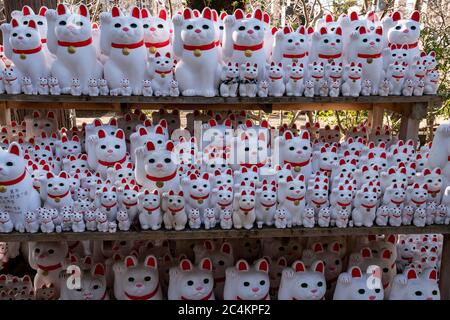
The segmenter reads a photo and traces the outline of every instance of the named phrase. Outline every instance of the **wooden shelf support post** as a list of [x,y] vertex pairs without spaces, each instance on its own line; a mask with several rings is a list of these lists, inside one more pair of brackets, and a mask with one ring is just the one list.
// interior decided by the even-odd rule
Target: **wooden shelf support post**
[[425,117],[428,109],[427,107],[427,103],[412,103],[407,106],[408,109],[403,111],[402,115],[399,135],[399,139],[406,140],[411,138],[414,142],[418,142],[418,137],[420,121]]
[[11,109],[8,107],[6,102],[2,101],[1,103],[0,101],[0,125],[9,125],[11,122]]
[[439,281],[441,298],[443,300],[450,300],[450,234],[443,234],[444,239],[443,242],[441,262],[440,273],[440,283]]

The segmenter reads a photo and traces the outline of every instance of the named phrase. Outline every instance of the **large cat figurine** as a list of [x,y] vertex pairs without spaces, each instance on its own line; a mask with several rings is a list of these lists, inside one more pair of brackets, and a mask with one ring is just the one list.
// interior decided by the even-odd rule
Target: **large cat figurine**
[[[225,25],[223,50],[224,60],[242,64],[250,63],[252,65],[265,66],[267,54],[264,45],[265,31],[264,15],[262,10],[258,8],[259,9],[254,10],[251,17],[245,17],[244,13],[241,9],[237,9],[234,13],[234,15],[228,15],[224,20],[224,27]],[[258,81],[265,79],[265,68],[258,68]]]
[[4,45],[4,55],[13,62],[15,66],[15,70],[18,75],[18,78],[26,77],[31,79],[32,93],[37,95],[40,78],[47,78],[49,75],[49,69],[42,46],[40,35],[35,21],[31,19],[28,25],[21,25],[18,20],[12,19],[11,24],[4,23],[0,26],[3,33]]
[[82,270],[80,282],[80,288],[76,289],[68,288],[67,283],[71,274],[68,272],[61,272],[60,277],[61,282],[60,287],[61,291],[60,300],[109,300],[106,279],[106,273],[105,266],[100,262],[89,268],[89,264],[85,266],[86,270]]
[[278,30],[275,34],[275,39],[272,54],[272,60],[277,63],[281,62],[286,70],[288,65],[290,65],[294,63],[298,65],[302,63],[306,67],[309,57],[309,47],[310,39],[309,35],[313,32],[312,28],[305,28],[305,26],[300,26],[296,31],[286,26],[282,30]]
[[410,52],[407,63],[411,65],[416,60],[414,59],[419,59],[420,53],[418,43],[420,35],[420,15],[419,11],[415,11],[411,14],[410,19],[402,19],[400,11],[396,11],[389,16],[383,19],[383,29],[387,30],[387,39],[389,43],[389,46],[394,45],[398,45],[400,46],[407,45],[408,49]]
[[62,94],[66,94],[70,93],[72,79],[79,79],[81,88],[83,94],[88,94],[88,83],[89,79],[97,79],[102,78],[102,66],[96,57],[96,50],[93,43],[90,17],[88,8],[84,5],[80,5],[77,13],[70,13],[69,9],[63,4],[58,4],[56,11],[51,9],[47,10],[46,14],[48,25],[48,31],[47,42],[48,48],[52,54],[56,55],[56,59],[51,68],[51,74],[58,79]]
[[341,27],[337,27],[334,31],[327,30],[326,26],[317,31],[313,33],[312,38],[310,61],[315,61],[319,63],[323,63],[324,65],[333,63],[338,64],[343,62],[343,40],[342,31]]
[[33,211],[39,207],[41,203],[38,192],[33,187],[33,182],[29,173],[26,169],[26,165],[21,148],[17,143],[12,142],[9,146],[8,150],[0,150],[0,193],[1,197],[0,204],[0,210],[8,212],[17,231],[24,231],[24,218],[27,211]]
[[125,16],[118,7],[113,7],[111,12],[105,12],[100,15],[101,25],[101,37],[100,42],[102,52],[109,57],[104,66],[104,74],[110,89],[111,94],[121,94],[121,81],[128,78],[133,95],[138,95],[142,94],[143,81],[146,77],[147,67],[147,51],[144,45],[144,31],[139,8],[135,7],[131,9],[130,15]]
[[217,63],[218,59],[218,50],[215,43],[215,34],[213,16],[211,9],[205,8],[202,13],[201,17],[195,17],[192,11],[187,7],[182,14],[177,15],[173,18],[174,30],[174,34],[173,47],[175,56],[180,58],[175,70],[175,75],[178,82],[181,94],[185,96],[202,96],[211,97],[216,95],[221,71],[221,66]]
[[171,20],[170,22],[167,11],[164,8],[159,11],[157,16],[152,16],[146,7],[141,10],[141,17],[143,22],[145,47],[147,48],[149,56],[155,55],[158,51],[163,57],[169,52],[173,56],[172,37],[172,33],[173,33]]

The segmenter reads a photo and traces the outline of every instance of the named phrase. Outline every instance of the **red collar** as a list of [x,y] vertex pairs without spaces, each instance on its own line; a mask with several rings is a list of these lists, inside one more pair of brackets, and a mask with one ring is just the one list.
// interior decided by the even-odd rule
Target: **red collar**
[[55,265],[46,266],[40,265],[38,264],[37,266],[39,269],[47,272],[56,270],[62,267],[61,263],[59,263]]
[[291,166],[298,167],[296,166],[303,167],[309,164],[310,160],[308,159],[307,161],[301,162],[300,163],[292,162],[285,160],[284,159],[284,164],[291,164]]
[[319,202],[312,200],[312,202],[318,206],[325,205],[323,204],[327,203],[327,200],[322,201],[324,202]]
[[184,43],[183,48],[190,51],[199,50],[208,50],[212,49],[216,47],[216,43],[214,41],[208,44],[200,45],[191,45],[185,44]]
[[117,161],[111,162],[100,160],[98,160],[98,163],[104,166],[109,167],[113,167],[116,163],[123,164],[126,160],[126,154],[123,158]]
[[397,205],[399,205],[403,203],[403,201],[395,201],[391,199],[391,202]]
[[86,40],[77,42],[57,41],[59,46],[68,47],[83,47],[91,44],[92,42],[92,37]]
[[[259,300],[266,300],[269,294],[269,291],[264,297]],[[236,300],[243,300],[241,297],[237,296],[236,295]]]
[[[414,42],[416,43],[406,44],[408,45],[408,49],[410,49],[414,48],[418,46],[418,42]],[[394,49],[400,48],[405,44],[393,44],[397,47]],[[390,46],[394,43],[389,43],[389,47],[392,47]]]
[[168,206],[168,210],[173,214],[171,215],[175,215],[178,211],[179,212],[184,209],[184,206],[178,209],[173,209],[169,207]]
[[22,49],[13,49],[13,52],[17,54],[33,54],[41,51],[42,47],[42,45],[40,45],[36,48],[32,49],[20,50]]
[[[211,290],[211,292],[204,297],[198,300],[209,300],[213,294],[213,290]],[[190,300],[183,296],[181,296],[181,300]]]
[[350,202],[346,204],[339,202],[337,202],[338,205],[342,207],[346,207],[350,205],[351,205],[352,202]]
[[130,207],[137,205],[137,202],[133,203],[127,203],[124,201],[122,201],[123,203],[127,208]]
[[323,77],[324,76],[320,76],[312,75],[312,78],[318,79],[322,79]]
[[178,171],[174,171],[173,173],[168,176],[162,177],[153,177],[155,176],[146,175],[146,178],[150,180],[155,182],[162,181],[167,181],[171,180],[176,176],[177,172]]
[[419,202],[420,201],[416,201],[412,199],[410,200],[417,205],[421,205],[425,203],[426,201],[426,200]]
[[165,40],[167,41],[159,42],[154,42],[156,43],[149,42],[145,42],[145,46],[148,48],[161,48],[166,46],[170,44],[170,39]]
[[448,161],[450,161],[450,156],[448,156]]
[[377,205],[375,204],[371,206],[366,205],[362,204],[360,205],[363,206],[365,208],[370,209],[375,207]]
[[25,178],[26,174],[26,169],[24,169],[23,173],[17,178],[12,180],[6,181],[0,181],[0,186],[7,186],[14,185],[20,182]]
[[155,70],[156,73],[159,74],[168,74],[172,73],[172,70],[166,71]]
[[243,208],[239,206],[240,210],[241,210],[247,213],[253,210],[254,208],[254,207],[247,209]]
[[4,222],[2,221],[0,221],[0,224],[5,224],[11,221],[9,218],[8,220]]
[[353,77],[349,76],[349,78],[355,81],[360,79],[360,77]]
[[303,77],[296,77],[290,76],[290,78],[296,81],[303,79]]
[[438,80],[430,80],[430,82],[437,83],[440,81]]
[[267,205],[263,203],[261,203],[261,205],[267,208],[273,207],[276,203],[275,203],[268,205]]
[[128,48],[126,49],[135,49],[140,47],[144,45],[144,40],[142,40],[140,41],[135,43],[127,44],[111,43],[111,47],[113,48],[122,49]]
[[257,166],[255,167],[260,168],[264,166],[266,164],[262,163],[258,163],[254,164],[250,163],[241,163],[240,165],[241,167],[252,168],[253,166]]
[[117,202],[112,205],[106,205],[102,204],[102,206],[108,209],[110,209],[116,206]]
[[287,58],[296,59],[302,58],[308,56],[308,52],[306,50],[306,52],[299,54],[283,54],[283,58]]
[[286,197],[287,200],[292,201],[302,201],[304,198],[304,196],[299,198]]
[[127,293],[126,291],[124,292],[126,297],[130,300],[149,300],[154,297],[157,293],[159,289],[159,282],[155,289],[151,292],[145,295],[141,296],[134,296]]
[[232,204],[232,201],[228,202],[230,203],[225,203],[225,204],[218,202],[219,206],[224,207],[228,206]]
[[342,55],[342,53],[334,54],[335,55],[319,54],[321,53],[318,54],[319,58],[326,59],[336,59],[341,57]]
[[159,204],[157,207],[153,208],[143,207],[143,209],[144,209],[148,212],[150,213],[160,208]]
[[416,77],[420,79],[424,78],[426,76],[424,75],[415,74],[415,78]]
[[70,190],[70,188],[68,191],[61,195],[53,195],[49,193],[48,192],[48,197],[54,199],[61,199],[65,197],[69,194]]
[[284,78],[282,76],[278,77],[270,77],[270,76],[268,77],[272,80],[278,80]]
[[262,49],[264,45],[264,42],[261,43],[256,45],[251,46],[247,46],[234,44],[233,47],[234,50],[243,51],[248,51],[246,50],[255,51]]
[[341,76],[332,76],[330,75],[329,77],[335,80],[337,79],[341,79]]
[[368,54],[358,53],[357,56],[359,58],[367,59],[372,58],[372,59],[375,58],[379,58],[381,57],[381,53],[373,54]]
[[400,79],[404,78],[404,76],[400,75],[392,75],[393,78]]
[[243,77],[247,80],[248,80],[252,81],[257,79],[255,78]]
[[197,200],[204,200],[208,198],[209,196],[209,192],[207,195],[198,197],[191,194],[190,195],[192,199]]

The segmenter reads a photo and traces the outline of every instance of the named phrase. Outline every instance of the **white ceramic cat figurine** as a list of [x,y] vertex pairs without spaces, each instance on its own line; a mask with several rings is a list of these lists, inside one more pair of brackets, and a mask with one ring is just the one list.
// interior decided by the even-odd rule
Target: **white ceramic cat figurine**
[[[305,26],[301,26],[296,30],[292,30],[292,28],[286,26],[282,30],[278,30],[275,34],[275,39],[272,52],[272,60],[276,63],[280,62],[286,67],[289,65],[297,64],[298,65],[302,64],[306,66],[308,62],[309,54],[309,45],[310,39],[309,35],[314,32],[312,28],[306,28]],[[289,71],[289,68],[285,69]]]
[[98,88],[98,83],[97,79],[94,79],[92,78],[88,80],[88,92],[89,96],[98,96],[100,93],[99,86]]
[[153,94],[152,84],[150,80],[144,79],[143,82],[142,87],[143,85],[143,96],[152,96]]
[[243,190],[239,193],[235,193],[234,211],[233,216],[233,224],[236,229],[240,229],[243,227],[246,229],[252,229],[256,218],[255,211],[255,191]]
[[269,263],[264,259],[260,259],[255,262],[253,266],[250,266],[246,261],[241,259],[233,266],[226,269],[226,277],[224,289],[224,300],[270,300],[269,290],[270,288],[269,271]]
[[64,207],[73,205],[73,200],[70,191],[70,184],[68,179],[69,177],[65,171],[61,171],[57,176],[51,172],[46,173],[46,177],[41,180],[41,187],[40,189],[41,197],[44,201],[44,208],[48,208],[57,209],[58,211]]
[[73,78],[72,81],[70,89],[70,94],[74,96],[80,96],[82,93],[82,91],[80,79],[76,78]]
[[138,198],[139,221],[143,230],[151,229],[153,230],[157,230],[161,228],[162,220],[162,216],[160,204],[160,195],[157,189],[152,192],[148,190],[144,190],[144,192],[139,193]]
[[49,91],[51,95],[60,95],[61,93],[61,88],[60,88],[58,79],[55,77],[50,77],[48,82],[49,86]]
[[390,291],[389,300],[440,300],[440,292],[438,284],[438,275],[436,270],[432,269],[426,269],[420,274],[414,269],[406,269],[403,274],[396,275],[393,280],[392,287]]
[[288,77],[286,85],[286,95],[289,96],[302,96],[304,89],[304,67],[303,63],[296,64],[295,62],[291,64],[293,65],[288,66]]
[[145,46],[148,50],[148,55],[155,55],[158,51],[163,57],[167,53],[173,55],[172,40],[172,34],[173,32],[172,25],[167,12],[164,8],[160,10],[156,16],[152,16],[147,8],[141,8],[141,17],[143,21],[144,35]]
[[33,181],[26,167],[25,161],[23,158],[23,153],[20,146],[17,143],[13,142],[9,145],[8,150],[0,150],[0,189],[2,192],[4,200],[0,202],[0,210],[8,212],[14,224],[16,230],[24,232],[24,217],[26,212],[36,210],[40,205],[40,200],[39,195],[33,187]]
[[11,24],[4,23],[0,26],[3,33],[3,39],[5,39],[3,43],[5,56],[15,64],[16,71],[19,75],[19,79],[25,76],[31,79],[33,90],[33,94],[37,94],[39,84],[39,80],[41,77],[46,78],[50,75],[49,69],[42,46],[41,39],[37,26],[37,22],[33,20],[29,21],[28,25],[21,25],[18,20],[12,19]]
[[139,8],[132,7],[129,15],[124,15],[118,7],[113,7],[111,12],[104,12],[100,15],[101,27],[101,35],[100,42],[102,52],[109,57],[104,66],[104,76],[109,86],[111,95],[116,95],[121,92],[122,88],[121,80],[125,78],[129,80],[132,94],[137,95],[142,95],[142,83],[148,71],[147,65],[147,51],[144,45],[144,31]]
[[343,62],[343,44],[342,29],[339,25],[333,31],[329,30],[325,27],[321,27],[320,29],[313,33],[312,38],[310,61],[317,61],[318,63],[329,64],[333,62],[337,64]]
[[19,79],[20,75],[17,70],[13,64],[10,63],[5,65],[5,69],[3,71],[3,81],[6,93],[11,94],[19,94],[22,92],[21,88],[21,84]]
[[[224,31],[223,52],[224,60],[228,60],[242,64],[250,63],[252,65],[264,66],[268,55],[264,47],[264,31],[265,27],[264,22],[264,15],[262,10],[258,8],[254,10],[251,17],[245,17],[244,13],[241,9],[237,9],[233,15],[228,15],[224,20]],[[265,80],[265,69],[261,67],[258,71],[257,81]]]
[[426,76],[425,77],[425,81],[424,94],[436,94],[439,86],[439,80],[440,76],[438,71],[436,70],[430,70],[432,71],[428,71]]
[[338,278],[336,288],[333,296],[333,300],[383,300],[384,296],[384,292],[380,278],[381,272],[380,267],[376,266],[369,272],[363,273],[359,267],[353,265],[348,272],[341,273]]
[[8,212],[4,211],[0,211],[0,233],[9,233],[13,231],[14,227],[13,223]]
[[172,97],[178,97],[180,94],[179,88],[178,81],[177,81],[173,79],[170,82],[169,95]]
[[357,64],[352,61],[349,65],[345,66],[344,82],[342,85],[342,96],[348,96],[359,97],[362,87],[362,78],[361,80],[363,70],[362,69],[362,64],[360,63]]
[[165,228],[169,230],[173,229],[177,231],[182,230],[185,228],[187,221],[187,215],[185,209],[185,202],[183,190],[176,193],[172,190],[167,193],[163,193],[162,207],[164,214],[163,219]]
[[362,81],[361,95],[364,96],[370,96],[372,91],[372,84],[371,80],[367,79],[366,79]]
[[25,77],[22,77],[22,92],[27,95],[32,95],[33,93],[33,88],[31,80],[31,78],[27,77],[23,76]]
[[221,79],[220,90],[220,95],[224,97],[237,97],[237,91],[239,83],[239,74],[240,68],[238,63],[233,64],[230,62],[222,67]]
[[198,266],[193,265],[190,260],[186,259],[181,260],[179,265],[170,269],[169,273],[170,277],[168,291],[168,300],[215,300],[214,289],[213,265],[211,259],[207,258],[204,258],[200,261]]
[[408,65],[406,62],[400,63],[396,62],[388,66],[387,76],[390,80],[392,85],[392,90],[390,91],[390,95],[401,95],[406,75],[408,69]]
[[88,81],[91,77],[96,79],[101,78],[103,69],[102,65],[96,58],[96,51],[92,41],[92,35],[89,11],[87,7],[83,4],[79,6],[78,13],[71,13],[66,6],[62,4],[58,4],[56,11],[51,9],[47,10],[46,15],[48,26],[47,46],[50,52],[57,57],[51,68],[51,74],[58,79],[62,94],[66,94],[70,92],[71,83],[73,78],[80,79],[81,90],[83,94],[88,94]]
[[403,96],[412,96],[414,91],[415,85],[414,81],[411,79],[406,79],[403,86],[402,93]]
[[308,67],[308,80],[313,82],[314,84],[314,95],[319,95],[320,91],[320,89],[325,81],[324,77],[325,75],[325,70],[323,62],[319,62],[315,61],[314,62],[309,64]]
[[[252,65],[249,63],[245,64],[242,64],[241,67],[239,87],[239,95],[245,97],[255,97],[257,93],[258,89],[258,84],[257,80],[258,72],[258,65],[256,64]],[[271,86],[269,85],[268,89]]]
[[286,88],[284,81],[284,71],[283,66],[281,63],[275,64],[273,61],[267,71],[268,76],[269,88],[269,96],[271,96],[280,97],[284,95]]
[[41,95],[47,95],[49,94],[49,90],[48,79],[45,77],[40,77],[39,79],[38,90],[38,94]]
[[169,94],[171,82],[173,79],[173,71],[174,65],[172,55],[168,52],[163,56],[158,52],[153,56],[149,56],[149,63],[153,65],[155,72],[153,79],[151,82],[154,96],[168,96]]
[[64,272],[60,274],[60,282],[61,293],[60,300],[109,300],[107,286],[105,266],[101,263],[97,263],[94,265],[87,264],[86,266],[87,270],[83,270],[80,278],[80,288],[76,289],[69,289],[66,283],[71,283],[69,278],[71,274],[68,272]]
[[314,90],[315,86],[313,81],[311,80],[306,80],[305,82],[305,86],[304,93],[305,97],[314,97]]
[[100,78],[99,80],[98,78],[99,93],[101,96],[105,96],[109,94],[109,88],[106,79]]
[[[212,9],[205,7],[200,17],[196,17],[189,7],[185,9],[182,14],[178,14],[173,17],[174,30],[173,47],[174,53],[178,61],[175,71],[175,75],[178,82],[181,94],[185,96],[192,96],[196,95],[210,97],[215,96],[217,91],[221,68],[218,62],[218,50],[215,43],[215,33]],[[241,63],[241,61],[237,60],[235,61]]]

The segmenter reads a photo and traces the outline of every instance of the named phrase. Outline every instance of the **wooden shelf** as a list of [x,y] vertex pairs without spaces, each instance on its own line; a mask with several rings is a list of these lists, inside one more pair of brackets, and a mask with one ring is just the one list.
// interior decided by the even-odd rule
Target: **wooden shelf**
[[66,109],[118,111],[128,108],[138,107],[142,109],[176,108],[182,110],[224,110],[261,109],[265,111],[280,110],[302,110],[306,111],[315,110],[372,110],[375,104],[387,109],[400,112],[406,107],[417,104],[442,103],[442,97],[434,95],[417,97],[393,96],[384,97],[378,96],[342,97],[316,97],[312,98],[304,97],[277,97],[257,98],[237,97],[233,98],[215,97],[155,97],[133,96],[126,97],[120,96],[100,96],[96,97],[63,95],[58,96],[46,95],[15,95],[1,94],[0,101],[6,103],[6,108],[25,109]]
[[218,229],[208,230],[202,229],[194,230],[188,229],[181,231],[170,231],[166,230],[148,231],[131,231],[127,232],[119,231],[115,233],[91,232],[76,233],[74,232],[50,233],[37,233],[33,234],[29,233],[20,233],[16,232],[8,234],[0,234],[0,241],[22,242],[23,241],[68,241],[91,240],[166,240],[206,239],[227,238],[231,239],[254,238],[270,238],[293,237],[334,236],[350,236],[374,234],[433,234],[437,233],[446,234],[450,234],[450,226],[446,225],[432,225],[421,228],[413,226],[389,227],[373,227],[369,228],[365,227],[341,228],[295,228],[279,229],[267,227],[262,229],[240,230],[235,229],[227,230]]

